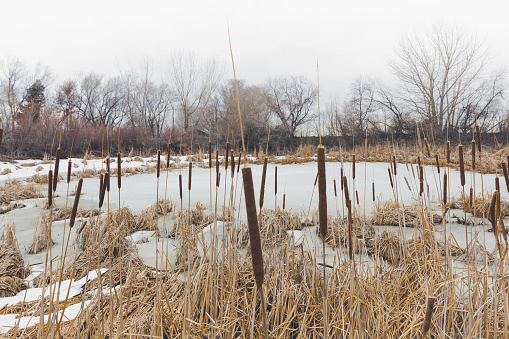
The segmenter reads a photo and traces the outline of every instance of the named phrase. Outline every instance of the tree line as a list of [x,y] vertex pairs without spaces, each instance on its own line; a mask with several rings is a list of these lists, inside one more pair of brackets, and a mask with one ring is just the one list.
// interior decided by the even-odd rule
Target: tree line
[[[217,59],[201,60],[192,53],[178,52],[171,57],[163,74],[155,74],[150,63],[109,77],[94,73],[81,74],[56,84],[49,69],[39,66],[31,69],[16,58],[0,60],[0,103],[4,133],[2,153],[10,157],[41,156],[60,146],[64,154],[81,155],[86,152],[127,152],[131,149],[150,152],[171,142],[176,151],[205,149],[209,141],[222,146],[227,141],[236,148],[241,146],[239,115],[240,109],[246,144],[248,150],[261,149],[276,152],[292,149],[318,135],[318,92],[316,83],[300,75],[268,78],[263,84],[254,85],[242,80],[225,79],[224,72]],[[508,107],[504,96],[507,89],[505,70],[490,70],[490,55],[481,41],[463,31],[437,25],[424,34],[403,37],[389,66],[397,81],[390,85],[375,77],[359,76],[351,85],[347,98],[331,100],[321,106],[323,141],[330,146],[360,144],[367,138],[370,143],[398,140],[415,142],[418,128],[431,140],[440,141],[446,139],[456,140],[471,133],[477,123],[484,134],[507,143]]]

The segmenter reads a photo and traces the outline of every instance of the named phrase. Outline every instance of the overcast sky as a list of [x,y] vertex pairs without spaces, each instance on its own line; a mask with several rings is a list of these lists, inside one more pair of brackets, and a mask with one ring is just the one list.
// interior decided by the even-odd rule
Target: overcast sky
[[152,61],[157,74],[174,50],[194,51],[200,58],[219,57],[225,68],[225,78],[232,78],[232,73],[228,46],[227,25],[229,21],[238,79],[244,79],[251,84],[261,84],[269,77],[285,75],[303,75],[316,82],[316,60],[319,59],[321,95],[327,99],[337,96],[343,99],[348,94],[349,84],[361,75],[370,75],[388,82],[392,79],[386,62],[394,56],[394,50],[402,36],[438,23],[458,25],[477,34],[486,41],[494,54],[492,68],[509,68],[509,0],[464,1],[434,0],[421,1],[403,0],[368,1],[364,0],[338,1],[163,1],[112,1],[108,0],[64,1],[17,0],[2,1],[0,27],[2,33],[0,59],[19,56],[29,67],[39,62],[50,67],[57,83],[80,72],[95,72],[107,75],[118,75],[120,70],[138,66],[146,59]]

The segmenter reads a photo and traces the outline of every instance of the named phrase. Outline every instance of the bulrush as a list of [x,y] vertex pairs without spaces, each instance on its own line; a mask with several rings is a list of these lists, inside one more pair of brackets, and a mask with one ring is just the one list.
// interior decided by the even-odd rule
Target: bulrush
[[157,155],[157,170],[156,168],[157,178],[161,177],[160,176],[161,158],[161,152],[162,151],[158,150]]
[[397,166],[396,157],[397,156],[393,155],[393,172],[396,177],[397,174]]
[[423,166],[419,166],[419,173],[420,187],[420,191],[419,195],[422,195],[424,191],[424,179],[423,170]]
[[319,221],[320,233],[324,242],[327,235],[327,207],[326,184],[325,154],[323,145],[317,148],[318,174],[318,181],[319,203]]
[[336,179],[333,179],[334,194],[337,199],[337,192],[336,183]]
[[121,162],[122,162],[121,158],[121,154],[119,151],[117,154],[117,183],[118,189],[121,189]]
[[182,176],[183,175],[179,174],[179,186],[180,200],[182,200],[183,196],[182,181]]
[[471,186],[469,193],[470,194],[469,197],[469,207],[472,208],[473,206],[474,194],[473,189]]
[[503,173],[505,179],[506,187],[509,193],[509,179],[507,166],[503,161],[502,165]]
[[106,159],[106,171],[109,172],[110,172],[110,160],[109,155]]
[[450,163],[450,141],[447,141],[446,144],[446,162],[448,166]]
[[72,162],[70,158],[68,161],[67,179],[67,184],[69,184],[71,179],[71,176]]
[[278,189],[278,177],[277,166],[275,166],[275,195],[277,195]]
[[434,305],[436,297],[428,297],[427,302],[427,304],[424,318],[422,332],[422,337],[424,338],[427,334],[429,330],[431,324],[431,320],[433,313]]
[[440,174],[440,167],[438,154],[435,155],[436,161],[436,165],[438,174]]
[[376,183],[372,182],[372,199],[374,203],[375,201],[375,184]]
[[193,161],[189,162],[189,167],[188,184],[188,188],[189,192],[191,190],[192,176],[192,169],[193,165],[192,162]]
[[389,167],[388,169],[388,173],[390,181],[391,188],[394,188],[392,177],[391,172]]
[[283,194],[283,202],[282,209],[285,210],[285,204],[286,198],[286,194]]
[[50,168],[48,175],[48,206],[51,210],[53,200],[53,196],[52,195],[53,191],[52,190],[53,172]]
[[217,182],[219,174],[219,153],[217,149],[216,152],[216,167],[215,165],[216,169],[216,182]]
[[60,157],[61,153],[61,149],[59,148],[57,148],[56,153],[55,164],[55,168],[53,182],[53,191],[56,191],[58,178],[59,169]]
[[100,193],[99,204],[99,208],[101,208],[103,206],[105,194],[106,191],[108,186],[109,177],[109,173],[107,171],[104,176],[104,179],[101,192]]
[[104,176],[101,172],[100,177],[99,185],[100,183],[99,192],[99,200],[102,193],[104,184]]
[[267,158],[265,156],[264,160],[262,172],[262,177],[261,182],[260,193],[259,202],[260,212],[262,208],[264,203],[265,181],[266,181],[267,162]]
[[352,179],[355,179],[356,171],[356,157],[354,153],[352,156]]
[[[246,209],[251,252],[252,263],[255,280],[258,290],[262,297],[263,295],[264,267],[260,236],[257,217],[256,204],[255,200],[252,176],[251,168],[247,167],[242,169]],[[262,311],[264,324],[264,328],[267,329],[265,310],[265,301],[263,297],[261,298],[262,304]],[[267,337],[267,330],[266,335]]]
[[465,186],[465,172],[463,154],[463,146],[460,144],[458,147],[459,160],[460,172],[460,176],[461,186]]
[[74,227],[76,215],[80,197],[81,193],[82,186],[83,182],[83,178],[80,178],[77,189],[76,188],[75,198],[71,214],[70,221],[70,228]]
[[477,147],[480,155],[482,149],[481,138],[480,129],[478,125],[476,124],[475,128],[476,128]]
[[500,188],[499,177],[495,177],[495,190],[500,192]]
[[340,172],[340,178],[341,184],[340,182],[341,191],[343,191],[344,187],[343,188],[344,183],[342,177],[343,179],[344,174],[343,167],[341,167]]
[[230,159],[231,167],[231,176],[232,180],[234,178],[235,170],[235,165],[234,152],[232,149],[231,154],[231,161]]

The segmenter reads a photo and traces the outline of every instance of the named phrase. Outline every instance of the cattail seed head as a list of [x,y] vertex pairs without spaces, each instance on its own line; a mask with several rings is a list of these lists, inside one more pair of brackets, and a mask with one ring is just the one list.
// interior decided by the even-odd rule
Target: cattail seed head
[[286,194],[283,194],[283,208],[282,206],[283,210],[285,210],[285,204],[286,198]]
[[343,185],[344,185],[343,178],[344,174],[343,171],[343,167],[341,167],[340,174],[341,179],[340,177],[341,184],[340,182],[340,184],[342,192],[344,188]]
[[357,205],[359,205],[359,201],[358,192],[357,189],[355,193],[356,193],[356,199]]
[[507,166],[503,161],[502,165],[503,173],[505,179],[506,187],[509,193],[509,179]]
[[264,199],[265,183],[266,179],[267,163],[267,159],[265,156],[264,160],[262,172],[262,177],[260,191],[259,204],[260,210],[260,212],[262,208],[264,203]]
[[108,156],[106,159],[106,172],[110,172],[110,159]]
[[71,176],[72,162],[70,158],[68,161],[67,179],[67,181],[68,185],[69,184],[71,179]]
[[470,194],[469,197],[469,207],[472,208],[474,200],[474,192],[472,187],[471,186],[469,193]]
[[500,192],[500,188],[499,177],[495,177],[495,190]]
[[343,180],[342,178],[344,189],[345,203],[347,208],[350,209],[351,209],[351,203],[349,195],[349,191],[347,183],[347,179],[346,176],[343,176]]
[[396,177],[397,174],[397,166],[396,157],[397,156],[393,155],[393,172]]
[[463,154],[463,146],[460,144],[458,147],[459,158],[460,174],[461,186],[465,186],[465,172]]
[[121,154],[119,151],[117,154],[117,183],[118,189],[121,189],[121,175],[122,177],[121,164],[122,160],[121,159]]
[[440,167],[438,154],[435,155],[436,161],[436,165],[438,174],[440,174]]
[[235,165],[234,152],[232,149],[231,154],[231,176],[232,180],[234,178],[235,170]]
[[476,124],[475,128],[476,128],[477,145],[477,147],[480,155],[482,149],[481,140],[481,135],[479,126]]
[[418,169],[419,168],[421,167],[421,159],[419,155],[417,158]]
[[160,176],[161,159],[161,152],[159,149],[157,152],[157,166],[156,164],[157,168],[156,169],[157,173],[156,177],[159,178]]
[[183,175],[179,174],[179,186],[180,200],[184,199],[183,198],[183,193],[182,180],[182,176]]
[[252,264],[256,283],[258,288],[261,289],[263,285],[264,275],[263,253],[262,252],[260,235],[259,231],[254,193],[251,168],[246,167],[242,169],[242,171],[247,218],[248,222],[248,226],[252,259]]
[[56,191],[58,179],[59,167],[61,151],[60,147],[59,149],[58,147],[56,151],[55,168],[53,182],[53,191]]
[[219,172],[219,153],[217,149],[216,152],[216,177]]
[[419,173],[420,187],[420,191],[419,195],[422,195],[424,191],[424,183],[423,170],[423,166],[420,166],[419,169]]
[[221,172],[217,173],[216,180],[216,187],[220,188],[219,187],[220,183],[221,173],[219,173]]
[[388,173],[390,181],[391,187],[392,188],[394,188],[393,181],[391,173],[390,168],[388,168]]
[[355,179],[356,172],[356,168],[355,167],[356,163],[355,154],[353,154],[352,157],[352,178]]
[[237,166],[237,173],[238,175],[241,166],[242,154],[242,152],[239,152],[239,156]]
[[337,192],[336,183],[336,179],[333,179],[334,194],[337,199]]
[[497,235],[496,230],[497,232],[496,225],[497,218],[496,217],[497,195],[500,193],[497,191],[495,191],[492,197],[490,205],[488,211],[488,219],[492,224],[494,231],[495,235],[496,233]]
[[110,172],[106,172],[105,175],[106,190],[109,192],[110,190]]
[[422,337],[424,338],[427,333],[429,330],[431,324],[431,320],[433,313],[434,305],[435,301],[435,297],[428,297],[427,302],[427,304],[424,318],[422,332],[423,333]]
[[81,193],[82,186],[83,182],[83,178],[80,178],[79,183],[78,181],[78,186],[75,193],[75,198],[71,214],[70,221],[70,228],[74,227],[76,215],[80,197]]
[[48,175],[48,205],[50,209],[52,206],[53,198],[52,193],[53,193],[52,189],[53,183],[52,185],[53,177],[53,172],[50,168]]
[[277,195],[278,191],[278,175],[277,166],[275,166],[275,195]]
[[324,242],[327,235],[327,208],[326,185],[326,179],[325,156],[325,150],[323,146],[318,146],[317,151],[318,175],[319,204],[319,221],[320,233]]
[[193,165],[192,162],[193,161],[189,162],[189,169],[188,184],[188,188],[189,192],[191,190],[192,176],[192,169]]
[[372,199],[374,203],[375,201],[375,184],[376,183],[372,182]]

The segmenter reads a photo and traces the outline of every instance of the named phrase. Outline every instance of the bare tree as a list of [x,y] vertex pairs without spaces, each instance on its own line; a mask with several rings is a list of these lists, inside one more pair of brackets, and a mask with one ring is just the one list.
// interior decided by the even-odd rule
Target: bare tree
[[182,115],[184,129],[188,129],[192,124],[198,122],[200,118],[200,113],[203,112],[205,107],[217,88],[222,75],[217,59],[211,59],[204,62],[198,61],[194,53],[190,53],[178,52],[173,55],[169,63],[168,70],[168,81],[172,90],[178,109]]
[[343,110],[345,117],[345,127],[351,129],[350,132],[353,135],[357,135],[364,137],[370,127],[376,127],[376,121],[374,113],[377,109],[377,104],[375,100],[375,82],[373,79],[366,77],[359,77],[350,85],[350,94],[349,99],[345,102]]
[[[417,35],[402,38],[397,52],[397,60],[391,62],[391,69],[401,82],[401,97],[408,106],[428,122],[432,129],[438,132],[444,131],[448,127],[458,127],[464,110],[473,103],[475,97],[481,94],[482,85],[485,80],[484,74],[487,66],[488,51],[476,37],[468,34],[456,28],[451,28],[441,25],[436,25],[424,35]],[[489,93],[484,91],[483,100],[488,102],[500,94],[496,91]]]
[[301,126],[312,120],[314,116],[313,111],[314,105],[317,98],[317,90],[315,85],[303,77],[281,77],[283,78],[269,79],[266,84],[264,92],[265,102],[269,111],[273,113],[278,118],[281,123],[281,128],[291,140],[295,137],[297,129]]

